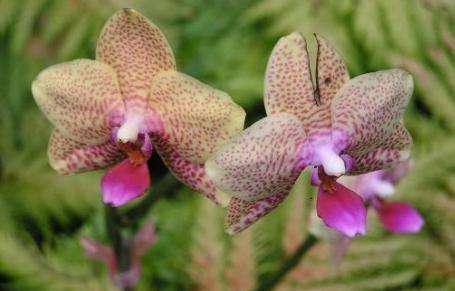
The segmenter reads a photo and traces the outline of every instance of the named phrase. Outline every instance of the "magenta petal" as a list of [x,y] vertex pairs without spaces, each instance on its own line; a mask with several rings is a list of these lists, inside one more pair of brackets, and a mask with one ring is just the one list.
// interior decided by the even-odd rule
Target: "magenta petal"
[[418,211],[408,203],[394,202],[388,203],[383,201],[378,209],[377,209],[379,217],[385,229],[392,232],[397,233],[414,233],[418,232],[423,227],[424,221],[422,217]]
[[133,165],[127,158],[113,167],[107,170],[102,179],[101,184],[101,190],[104,203],[117,207],[123,205],[132,200],[142,195],[147,190],[150,185],[150,178],[148,168],[146,163],[138,165]]
[[353,237],[358,234],[366,234],[366,210],[362,198],[354,192],[336,182],[333,184],[334,188],[331,192],[324,191],[323,187],[319,187],[319,191],[317,197],[317,213],[327,226],[340,232],[349,237]]

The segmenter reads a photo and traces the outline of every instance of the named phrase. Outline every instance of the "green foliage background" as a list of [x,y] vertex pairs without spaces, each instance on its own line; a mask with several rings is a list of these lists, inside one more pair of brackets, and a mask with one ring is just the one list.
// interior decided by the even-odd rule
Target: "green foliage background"
[[[247,110],[249,123],[263,116],[262,91],[265,64],[273,46],[279,37],[297,30],[306,36],[314,54],[313,31],[330,39],[346,59],[352,76],[391,67],[404,67],[413,74],[417,87],[404,121],[415,139],[413,171],[400,185],[398,196],[415,204],[424,215],[427,224],[419,235],[399,236],[387,234],[378,227],[375,217],[370,215],[370,235],[355,240],[339,270],[330,269],[328,246],[321,242],[277,289],[285,290],[455,290],[455,53],[455,2],[450,0],[326,0],[136,0],[0,0],[0,290],[113,290],[103,265],[86,260],[78,241],[83,234],[106,241],[98,184],[99,172],[61,178],[47,164],[46,149],[50,126],[35,105],[30,92],[30,83],[40,70],[52,64],[76,58],[93,58],[97,36],[104,22],[116,9],[131,6],[146,15],[164,31],[176,53],[179,69],[227,92]],[[248,290],[275,267],[294,249],[307,231],[309,213],[313,206],[312,191],[303,178],[288,200],[275,212],[238,237],[230,238],[222,232],[222,211],[183,186],[171,197],[163,197],[150,214],[158,223],[160,240],[143,259],[143,274],[138,290]]]

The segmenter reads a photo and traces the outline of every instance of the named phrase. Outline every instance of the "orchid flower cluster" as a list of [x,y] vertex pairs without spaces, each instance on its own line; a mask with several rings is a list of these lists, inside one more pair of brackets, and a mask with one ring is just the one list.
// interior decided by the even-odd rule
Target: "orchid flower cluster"
[[[413,79],[407,72],[397,69],[369,73],[350,79],[346,64],[328,41],[316,34],[317,54],[314,83],[312,76],[306,41],[299,33],[293,33],[280,39],[273,50],[266,69],[264,101],[267,116],[243,131],[245,112],[226,94],[177,71],[173,53],[162,31],[133,9],[123,9],[112,16],[103,28],[97,44],[95,60],[81,59],[52,66],[41,72],[32,85],[32,92],[37,103],[54,127],[48,149],[50,165],[59,173],[68,174],[107,168],[100,182],[103,202],[117,208],[142,195],[152,184],[147,161],[156,150],[171,172],[182,182],[217,203],[227,207],[226,224],[228,233],[234,234],[241,231],[274,209],[286,198],[301,172],[308,168],[312,169],[312,183],[318,187],[316,210],[326,225],[349,237],[366,233],[366,205],[372,205],[379,213],[386,228],[397,232],[420,229],[421,223],[416,222],[417,213],[404,204],[386,203],[380,195],[389,190],[384,181],[387,172],[373,172],[390,168],[409,158],[412,139],[402,123],[402,116],[413,92]],[[82,242],[91,257],[106,261],[114,275],[116,264],[110,256],[99,253],[113,253],[89,239]],[[369,180],[352,190],[335,181],[342,176],[370,173]],[[363,189],[376,184],[376,189]],[[409,216],[413,222],[408,224]]]

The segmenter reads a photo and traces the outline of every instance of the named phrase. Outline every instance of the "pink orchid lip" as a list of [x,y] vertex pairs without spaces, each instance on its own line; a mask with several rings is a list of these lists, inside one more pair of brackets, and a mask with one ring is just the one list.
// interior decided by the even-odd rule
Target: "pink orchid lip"
[[150,177],[147,163],[137,164],[132,163],[129,158],[128,158],[107,170],[102,178],[101,185],[101,190],[103,197],[103,202],[116,207],[122,206],[130,201],[143,195],[150,185]]
[[362,198],[354,192],[345,187],[337,182],[333,181],[330,189],[327,189],[325,185],[321,183],[317,196],[317,202],[316,204],[317,214],[324,222],[328,226],[349,237],[353,237],[357,235],[364,235],[366,232],[366,210]]
[[[112,128],[111,137],[117,143],[117,147],[127,155],[127,158],[113,167],[107,170],[102,179],[101,184],[101,190],[103,197],[103,202],[111,205],[115,207],[121,206],[134,199],[144,194],[150,185],[150,178],[147,161],[152,154],[153,147],[148,133],[142,133],[143,129],[141,124],[143,120],[141,116],[132,121],[128,121],[119,128],[117,127]],[[127,141],[121,139],[121,137],[128,137]],[[129,139],[135,135],[133,139]],[[131,130],[131,132],[126,131]]]

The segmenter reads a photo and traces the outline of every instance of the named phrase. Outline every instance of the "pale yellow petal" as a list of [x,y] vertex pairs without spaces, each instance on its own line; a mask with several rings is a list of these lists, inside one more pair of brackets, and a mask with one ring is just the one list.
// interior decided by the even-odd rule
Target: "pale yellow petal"
[[127,105],[137,107],[136,109],[140,109],[146,105],[149,90],[152,79],[160,72],[170,70],[175,70],[175,60],[171,49],[165,37],[159,28],[151,22],[144,16],[132,9],[122,9],[113,15],[106,23],[99,37],[96,53],[98,60],[108,64],[114,68],[117,73],[122,94],[126,101]]
[[253,201],[275,195],[287,195],[305,165],[301,164],[299,158],[299,150],[305,139],[305,133],[302,123],[293,115],[285,113],[271,115],[262,119],[254,124],[221,148],[206,162],[206,170],[208,175],[214,182],[217,187],[226,193],[246,201]]
[[279,113],[289,113],[298,117],[304,124],[307,131],[311,125],[310,121],[314,113],[317,109],[310,69],[310,63],[305,39],[298,33],[295,32],[280,39],[275,46],[269,59],[266,70],[264,100],[266,111],[268,115]]
[[174,72],[167,72],[159,75],[153,81],[149,102],[151,109],[155,111],[163,123],[165,132],[169,137],[168,145],[185,159],[197,163],[204,163],[210,155],[214,153],[217,148],[242,130],[244,125],[245,112],[241,107],[234,103],[227,94],[211,87],[185,74]]
[[76,141],[88,144],[97,144],[106,142],[110,136],[111,121],[122,116],[124,108],[116,78],[115,72],[107,65],[97,61],[82,59],[52,66],[42,71],[32,84],[32,93],[39,107],[53,124],[63,135]]

